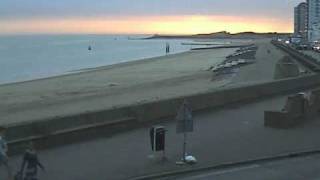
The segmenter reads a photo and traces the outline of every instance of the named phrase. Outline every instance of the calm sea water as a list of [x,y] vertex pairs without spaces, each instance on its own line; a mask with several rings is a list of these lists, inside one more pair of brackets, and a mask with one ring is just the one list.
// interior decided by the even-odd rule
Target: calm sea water
[[[24,81],[29,80],[60,75],[87,68],[91,68],[131,61],[147,58],[161,56],[165,55],[165,44],[168,42],[171,48],[171,53],[178,53],[190,50],[190,46],[183,45],[180,43],[188,43],[188,40],[134,40],[127,38],[137,38],[137,36],[121,36],[99,35],[29,35],[27,36],[0,36],[0,84]],[[87,50],[89,46],[93,47],[91,51]]]

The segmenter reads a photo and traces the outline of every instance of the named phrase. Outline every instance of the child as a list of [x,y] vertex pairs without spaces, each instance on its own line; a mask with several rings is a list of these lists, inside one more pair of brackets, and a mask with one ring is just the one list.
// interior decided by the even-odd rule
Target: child
[[[44,169],[43,165],[39,162],[33,143],[30,143],[24,155],[23,160],[22,166],[20,172],[21,175],[24,175],[24,179],[22,180],[37,180],[37,175],[38,165],[43,171]],[[25,169],[25,173],[24,171]]]

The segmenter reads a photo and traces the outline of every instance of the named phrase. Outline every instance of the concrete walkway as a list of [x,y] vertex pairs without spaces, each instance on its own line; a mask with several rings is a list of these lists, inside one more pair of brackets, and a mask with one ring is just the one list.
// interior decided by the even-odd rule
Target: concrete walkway
[[[167,155],[168,161],[164,162],[160,162],[160,156],[155,158],[150,158],[151,153],[150,148],[148,127],[141,128],[124,133],[111,136],[94,141],[70,145],[40,152],[39,155],[42,162],[46,165],[47,173],[41,173],[41,179],[51,180],[85,180],[89,179],[102,180],[111,179],[115,180],[168,171],[187,169],[220,164],[226,162],[238,161],[280,154],[294,151],[307,150],[316,148],[320,148],[320,143],[317,139],[320,135],[320,121],[311,121],[302,127],[286,130],[271,129],[263,127],[263,110],[278,110],[283,107],[286,96],[282,96],[266,100],[245,104],[234,105],[228,108],[207,112],[195,115],[195,132],[188,136],[188,152],[197,157],[199,163],[194,166],[189,166],[183,167],[175,165],[175,161],[179,160],[181,155],[182,141],[182,136],[175,133],[175,122],[161,123],[167,127]],[[10,163],[16,170],[19,164],[21,157],[13,157]],[[3,169],[0,168],[0,179],[4,176]]]
[[[277,62],[285,56],[289,56],[288,55],[267,41],[265,40],[260,40],[255,43],[260,47],[257,51],[256,58],[256,63],[253,64],[248,66],[245,66],[241,68],[239,73],[235,76],[234,75],[233,81],[230,85],[232,86],[237,85],[249,84],[263,82],[268,81],[272,81],[274,78]],[[306,71],[309,69],[307,69],[301,64],[295,60],[293,58],[293,60],[298,66],[301,71]]]
[[[242,83],[251,82],[249,83],[258,82],[269,81],[273,80],[274,75],[275,67],[278,61],[286,55],[282,51],[278,49],[266,40],[260,40],[255,43],[258,45],[259,49],[257,50],[256,57],[256,63],[255,63],[251,65],[242,67],[241,70],[234,79],[234,83]],[[270,53],[267,52],[270,51]]]

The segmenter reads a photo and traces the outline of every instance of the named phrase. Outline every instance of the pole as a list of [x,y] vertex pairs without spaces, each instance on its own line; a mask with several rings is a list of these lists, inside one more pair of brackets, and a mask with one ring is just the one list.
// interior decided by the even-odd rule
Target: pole
[[186,157],[185,159],[186,151],[186,146],[187,142],[186,141],[187,137],[187,133],[185,131],[184,135],[184,139],[183,148],[183,158],[182,158],[184,163],[185,161],[186,163]]
[[[162,156],[163,154],[162,161],[166,161],[167,160],[166,155],[166,148],[164,147],[163,153]],[[166,131],[167,130],[164,130],[164,134]]]
[[166,161],[166,155],[165,148],[162,155],[162,161]]
[[[182,159],[184,163],[186,161],[185,157],[186,153],[186,144],[187,144],[186,140],[187,136],[186,132],[184,132],[184,136],[183,147],[183,154],[182,154],[183,156]],[[186,105],[184,101],[183,107],[183,111],[184,111],[183,115],[184,121],[184,129],[186,129],[186,107],[185,107]]]

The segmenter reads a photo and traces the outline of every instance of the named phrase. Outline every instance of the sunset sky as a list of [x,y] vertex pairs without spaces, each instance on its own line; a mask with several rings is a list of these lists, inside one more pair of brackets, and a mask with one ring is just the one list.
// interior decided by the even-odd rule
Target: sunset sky
[[302,0],[0,0],[0,34],[59,33],[86,34],[91,33],[106,34],[186,34],[207,33],[225,30],[233,33],[244,31],[268,32],[272,31],[283,32],[293,32],[293,7],[297,5]]

